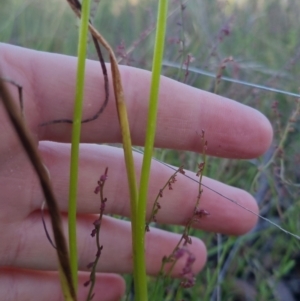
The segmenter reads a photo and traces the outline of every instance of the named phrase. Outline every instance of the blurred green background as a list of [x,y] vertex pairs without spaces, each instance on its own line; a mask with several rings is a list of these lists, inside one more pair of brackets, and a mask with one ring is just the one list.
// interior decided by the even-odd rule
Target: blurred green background
[[[229,160],[208,157],[206,175],[234,186],[240,187],[252,193],[259,204],[262,215],[295,234],[300,233],[299,214],[299,195],[300,181],[299,122],[297,116],[295,122],[289,122],[290,118],[297,108],[297,97],[300,74],[300,42],[298,37],[300,32],[300,2],[290,0],[214,0],[192,0],[186,1],[170,0],[169,13],[163,74],[192,86],[213,92],[215,88],[215,77],[224,59],[233,56],[233,61],[228,63],[222,73],[222,80],[217,87],[218,93],[256,108],[264,113],[271,120],[275,133],[272,147],[263,157],[253,160]],[[240,238],[197,232],[192,233],[204,239],[209,251],[207,266],[197,278],[197,284],[191,289],[178,291],[178,281],[171,284],[167,291],[161,290],[161,300],[262,300],[295,301],[300,300],[300,241],[284,233],[264,220],[260,220],[256,228],[249,234]],[[41,1],[37,0],[2,0],[0,12],[0,41],[39,50],[76,55],[78,26],[77,20],[64,0]],[[121,64],[125,64],[145,69],[151,69],[157,0],[130,0],[114,1],[102,0],[91,9],[95,26],[112,45]],[[166,150],[156,150],[156,158],[172,164],[184,164],[185,168],[195,170],[197,163],[201,161],[199,154]],[[97,59],[94,50],[90,42],[89,58]],[[161,226],[172,231],[183,231],[180,227]],[[189,67],[189,73],[186,77],[187,57],[192,58]],[[276,148],[281,142],[282,148],[280,154],[276,153]],[[267,168],[261,168],[272,158]],[[150,287],[154,282],[149,278]]]

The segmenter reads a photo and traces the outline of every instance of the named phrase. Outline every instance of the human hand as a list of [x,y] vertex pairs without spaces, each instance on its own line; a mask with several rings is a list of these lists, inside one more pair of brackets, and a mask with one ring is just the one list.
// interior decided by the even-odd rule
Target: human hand
[[[42,224],[40,210],[44,198],[36,175],[1,105],[0,110],[0,209],[0,300],[61,300],[62,296],[57,273],[57,260],[55,251],[47,240]],[[209,145],[207,153],[215,156],[231,158],[253,158],[263,153],[269,147],[272,137],[272,129],[266,118],[258,111],[228,99],[193,88],[163,77],[161,83],[156,142],[156,147],[196,151],[201,150],[201,140],[198,133],[203,129]],[[8,45],[0,44],[0,69],[2,75],[15,81],[23,86],[25,120],[35,138],[44,161],[49,171],[63,217],[64,229],[67,234],[67,214],[71,125],[63,123],[40,127],[43,122],[72,117],[76,66],[76,58],[54,54],[38,52]],[[90,236],[92,224],[99,209],[99,198],[93,192],[100,174],[108,167],[109,175],[104,192],[108,200],[105,213],[129,217],[130,211],[126,174],[122,149],[96,144],[122,142],[110,79],[110,98],[107,107],[97,120],[83,125],[81,137],[79,185],[78,190],[78,227],[79,281],[78,300],[84,300],[88,289],[82,286],[89,276],[86,266],[95,256],[95,242]],[[118,274],[132,272],[131,232],[130,223],[106,216],[102,222],[100,238],[104,247],[100,259],[95,290],[95,298],[99,297],[103,300],[118,300],[124,292],[124,281]],[[200,207],[210,212],[210,216],[194,226],[204,230],[236,235],[242,234],[253,228],[257,217],[204,187]],[[142,70],[120,66],[128,112],[133,143],[141,146],[144,141],[150,79],[150,73]],[[198,190],[198,184],[178,174],[178,181],[174,192],[165,193],[162,207],[157,217],[159,224],[184,224],[192,214]],[[158,274],[162,257],[170,254],[181,236],[157,229],[152,229],[146,236],[147,271],[151,275]],[[91,116],[97,111],[104,97],[103,84],[99,63],[87,61],[84,118]],[[231,187],[208,178],[203,178],[204,184],[255,212],[259,211],[255,201],[246,191]],[[172,173],[169,168],[157,162],[152,163],[148,208],[149,216],[156,194]],[[197,238],[192,238],[194,243],[188,247],[197,257],[193,267],[196,274],[203,266],[207,257],[204,244]],[[135,153],[136,172],[139,179],[142,156]],[[174,276],[179,275],[185,263],[180,259],[173,272]],[[14,99],[18,99],[16,90],[10,86]],[[49,219],[46,214],[46,222],[51,229]],[[194,173],[186,172],[190,176],[196,178]]]

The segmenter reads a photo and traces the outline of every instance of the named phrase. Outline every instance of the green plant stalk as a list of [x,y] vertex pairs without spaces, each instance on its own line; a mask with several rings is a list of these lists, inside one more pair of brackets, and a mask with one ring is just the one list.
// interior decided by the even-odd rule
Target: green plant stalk
[[[112,49],[110,46],[98,31],[89,23],[89,28],[91,33],[103,46],[107,50],[109,54],[110,59],[114,93],[115,94],[118,117],[120,123],[123,146],[125,162],[129,187],[131,205],[132,243],[133,253],[134,269],[133,273],[134,275],[134,279],[138,279],[137,272],[139,264],[136,258],[135,254],[137,253],[136,249],[141,245],[135,243],[137,240],[135,235],[137,231],[135,231],[137,223],[136,222],[137,211],[138,193],[132,149],[132,146],[128,118],[121,78],[116,58]],[[71,7],[74,12],[78,17],[81,15],[79,10],[75,7],[68,1]],[[147,286],[145,286],[145,289],[141,290],[142,293],[146,291],[146,298],[141,297],[137,300],[147,300]],[[145,280],[143,283],[147,284],[146,279],[146,274],[140,276],[145,278]],[[142,275],[141,273],[138,275]]]
[[68,216],[69,234],[69,241],[70,261],[72,277],[75,289],[77,290],[78,283],[77,274],[78,270],[77,253],[76,221],[77,205],[77,193],[79,149],[81,128],[83,98],[84,94],[85,70],[85,65],[87,44],[88,28],[90,5],[90,0],[83,0],[82,5],[82,14],[79,31],[78,54],[77,71],[76,90],[73,119],[71,147],[70,177],[69,192]]
[[137,251],[135,255],[138,265],[134,268],[137,268],[136,273],[135,285],[137,296],[136,294],[137,300],[147,300],[147,283],[146,279],[145,256],[144,250],[145,244],[145,231],[146,209],[147,198],[151,164],[156,128],[159,89],[161,69],[163,56],[165,35],[167,19],[168,4],[168,0],[160,0],[159,2],[155,44],[152,71],[151,88],[150,92],[148,113],[146,137],[144,154],[142,168],[140,183],[136,217],[135,239],[134,243]]
[[221,255],[218,261],[217,266],[214,270],[210,280],[206,291],[205,296],[203,300],[208,300],[210,295],[215,287],[218,285],[218,276],[220,272],[220,268],[224,262],[226,254],[228,254],[229,247],[232,245],[232,241],[236,240],[234,239],[236,238],[232,237],[228,239],[228,240],[223,246]]

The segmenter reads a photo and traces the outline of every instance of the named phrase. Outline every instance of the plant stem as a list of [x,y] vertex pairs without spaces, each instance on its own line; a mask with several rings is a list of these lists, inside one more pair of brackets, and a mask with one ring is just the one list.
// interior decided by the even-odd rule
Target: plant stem
[[77,78],[76,81],[76,92],[74,108],[72,132],[72,138],[70,170],[69,200],[68,211],[69,237],[70,262],[73,282],[76,291],[78,284],[77,273],[78,269],[77,256],[77,242],[76,231],[77,193],[79,148],[81,128],[83,96],[84,92],[85,70],[85,66],[87,42],[88,28],[90,5],[90,0],[83,0],[82,5],[82,15],[80,25],[78,48]]
[[136,298],[138,300],[147,300],[147,284],[146,279],[145,256],[144,250],[145,240],[145,230],[146,208],[147,198],[151,164],[156,127],[159,87],[160,83],[160,78],[164,46],[165,35],[167,19],[168,4],[168,0],[160,0],[159,2],[155,44],[152,71],[152,75],[147,124],[147,128],[144,154],[141,177],[140,182],[138,203],[137,210],[135,235],[136,241],[134,241],[137,251],[135,255],[137,263],[136,280],[135,278]]
[[[132,240],[134,268],[133,272],[135,281],[139,278],[137,272],[139,263],[136,258],[135,254],[137,253],[136,248],[138,248],[140,244],[135,243],[137,240],[135,235],[137,231],[135,230],[137,226],[136,220],[137,212],[138,194],[134,163],[130,131],[128,118],[121,78],[116,58],[112,49],[105,39],[102,36],[90,23],[89,28],[91,33],[95,39],[100,42],[103,47],[108,51],[111,64],[111,69],[113,85],[119,122],[120,123],[123,146],[125,162],[129,187],[131,207]],[[67,0],[75,14],[80,17],[81,13],[78,7],[71,0]],[[147,286],[140,291],[146,292],[146,297],[137,299],[139,300],[147,300]],[[138,274],[145,279],[142,283],[146,283],[146,274],[142,275]],[[143,248],[141,252],[144,252]]]

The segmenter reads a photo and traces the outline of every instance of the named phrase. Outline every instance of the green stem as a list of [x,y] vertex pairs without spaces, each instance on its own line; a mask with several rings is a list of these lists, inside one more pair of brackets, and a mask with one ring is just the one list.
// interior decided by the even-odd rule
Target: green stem
[[144,154],[141,177],[140,182],[138,203],[135,221],[136,219],[135,239],[134,243],[136,251],[136,262],[139,264],[135,267],[136,271],[135,276],[136,300],[140,300],[147,301],[147,286],[144,249],[145,245],[145,231],[146,209],[147,198],[151,164],[156,128],[159,89],[161,69],[163,56],[165,35],[167,19],[168,4],[168,0],[160,0],[159,2],[155,44],[152,71],[152,76],[147,123],[147,128]]
[[78,48],[77,78],[76,83],[76,92],[74,108],[72,132],[72,138],[70,170],[69,200],[68,211],[69,235],[69,240],[70,262],[73,282],[76,291],[78,284],[77,273],[78,269],[77,256],[77,242],[76,231],[77,193],[79,149],[81,127],[83,98],[85,77],[85,66],[87,42],[88,28],[90,5],[90,0],[83,0],[82,5],[82,15],[80,25]]

